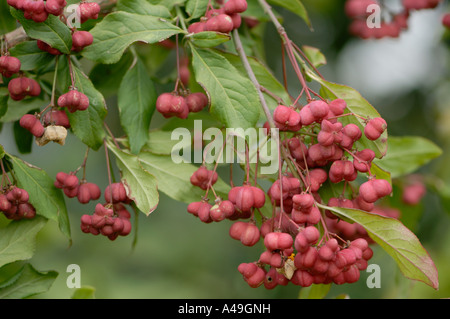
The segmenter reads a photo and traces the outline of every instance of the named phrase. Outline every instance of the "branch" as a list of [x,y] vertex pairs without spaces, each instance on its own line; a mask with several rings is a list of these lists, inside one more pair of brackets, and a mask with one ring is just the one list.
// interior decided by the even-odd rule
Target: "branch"
[[302,86],[309,101],[312,100],[312,96],[311,96],[305,79],[296,60],[294,55],[295,51],[292,42],[289,38],[284,28],[280,23],[273,12],[269,4],[264,0],[259,0],[260,4],[266,13],[267,13],[278,32],[283,41],[288,56],[296,74]]
[[[27,41],[31,39],[26,33],[22,26],[4,35],[4,39],[5,39],[8,45],[8,48],[12,47],[22,42],[23,42]],[[96,2],[100,5],[102,12],[109,12],[112,7],[116,5],[117,1],[118,0],[95,0],[90,2]]]
[[[245,52],[237,29],[233,30],[233,39],[237,53],[238,53],[248,76],[256,88],[262,107],[269,124],[271,128],[276,128],[275,123],[269,108],[262,92],[261,87],[251,67]],[[279,148],[281,152],[281,156],[288,166],[294,176],[300,179],[300,177],[292,165],[284,148],[280,143],[278,139]]]

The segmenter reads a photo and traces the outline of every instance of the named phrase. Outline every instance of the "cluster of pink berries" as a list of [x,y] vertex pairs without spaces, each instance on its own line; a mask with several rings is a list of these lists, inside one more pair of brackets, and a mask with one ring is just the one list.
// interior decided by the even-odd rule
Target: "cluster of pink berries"
[[347,16],[353,19],[349,29],[350,33],[361,38],[366,39],[373,38],[378,39],[386,37],[390,37],[395,38],[399,37],[402,31],[408,28],[408,21],[411,11],[416,10],[428,9],[435,8],[442,0],[402,0],[403,10],[397,13],[392,13],[389,21],[386,20],[382,21],[380,26],[373,28],[369,27],[366,20],[373,11],[368,10],[369,6],[373,5],[382,6],[377,0],[347,0],[345,4],[345,11]]
[[61,16],[67,3],[65,0],[8,0],[7,1],[8,4],[16,9],[24,12],[24,17],[27,19],[32,20],[38,23],[45,22],[49,15]]
[[[93,215],[82,215],[81,220],[81,228],[82,232],[97,235],[101,234],[107,237],[111,240],[115,240],[119,236],[127,236],[131,231],[131,224],[130,220],[131,216],[125,205],[129,204],[133,201],[128,197],[124,184],[120,183],[113,183],[105,188],[104,195],[105,204],[97,203]],[[84,179],[80,181],[74,172],[69,173],[59,172],[54,183],[55,187],[62,189],[65,195],[69,198],[77,198],[81,204],[87,204],[92,201],[100,199],[101,195],[101,190],[97,184],[88,182]]]
[[27,191],[15,186],[13,186],[8,188],[0,193],[0,212],[3,212],[6,218],[14,220],[26,219],[30,219],[36,216],[36,211],[32,204],[29,201],[29,195]]
[[[45,132],[45,128],[49,126],[58,126],[63,127],[66,129],[70,128],[70,122],[65,110],[60,110],[56,107],[52,107],[42,118],[43,119],[42,124],[40,120],[41,115],[39,114],[34,115],[28,114],[23,115],[20,120],[19,124],[33,135],[38,138],[43,136]],[[58,99],[58,106],[62,108],[67,108],[68,112],[73,113],[77,111],[85,111],[89,106],[89,98],[84,94],[72,87],[68,92],[62,95]],[[27,79],[25,78],[17,78],[20,79]]]
[[59,107],[66,108],[71,113],[73,113],[77,111],[83,111],[87,109],[89,107],[90,103],[89,99],[85,94],[80,92],[75,88],[71,87],[68,92],[64,94],[59,97],[57,102]]
[[79,202],[83,204],[87,204],[92,200],[96,200],[100,198],[101,192],[99,186],[93,183],[89,183],[84,180],[80,182],[79,178],[75,174],[71,173],[60,172],[56,175],[56,179],[54,183],[55,187],[62,189],[64,193],[68,198],[72,198],[77,197]]
[[118,203],[113,205],[109,204],[103,205],[98,203],[95,208],[93,215],[84,214],[81,218],[81,229],[83,233],[89,233],[94,235],[98,235],[100,234],[106,236],[109,240],[113,241],[119,236],[126,236],[131,232],[132,226],[130,221],[131,215],[124,205]]
[[239,28],[242,22],[242,18],[240,14],[246,11],[248,5],[246,0],[229,0],[221,7],[217,9],[209,8],[206,13],[205,16],[200,19],[200,21],[192,23],[188,28],[189,33],[197,33],[205,31],[210,31],[224,33],[226,34],[231,32],[233,30]]
[[12,79],[8,84],[8,90],[10,94],[11,100],[18,101],[22,100],[28,96],[35,97],[41,95],[41,88],[39,84],[36,80],[24,76],[20,76],[20,77]]
[[[330,199],[326,204],[330,207],[354,208],[382,215],[397,217],[394,213],[378,206],[376,202],[392,193],[392,187],[390,183],[373,175],[370,170],[375,154],[371,149],[358,149],[354,146],[363,136],[372,141],[380,139],[387,128],[387,122],[380,117],[364,120],[364,130],[355,124],[344,125],[338,119],[352,114],[344,114],[348,104],[340,98],[332,101],[316,100],[310,101],[299,110],[292,106],[279,105],[274,111],[273,117],[276,127],[287,134],[281,142],[297,173],[287,172],[274,181],[266,192],[248,181],[241,186],[233,186],[225,199],[217,198],[215,205],[211,205],[207,199],[189,204],[187,211],[206,223],[217,222],[227,219],[233,222],[229,231],[230,237],[249,247],[254,246],[263,238],[266,249],[258,261],[242,264],[237,268],[251,288],[263,285],[269,289],[291,282],[301,286],[308,286],[314,283],[351,283],[357,281],[361,270],[365,269],[373,251],[368,246],[372,242],[367,233],[361,226],[344,222],[329,211],[322,211],[317,204],[324,204],[319,192],[324,183],[347,185],[355,181],[360,174],[368,174],[368,180],[357,187],[351,184],[351,198],[344,192],[338,197]],[[207,191],[212,188],[217,178],[217,173],[202,166],[191,176],[191,183]],[[258,227],[254,215],[266,204],[266,194],[272,203],[275,217],[269,218],[261,215],[262,223]],[[319,234],[319,224],[323,225],[323,234]],[[270,128],[266,122],[263,127]]]
[[14,74],[19,73],[21,67],[21,63],[19,59],[18,58],[7,55],[3,56],[0,56],[0,73],[4,76],[9,78],[10,77]]
[[[93,38],[92,34],[88,31],[74,31],[72,34],[72,46],[71,50],[75,52],[79,52],[81,51],[86,47],[92,44],[94,39]],[[52,47],[48,44],[41,40],[37,40],[37,45],[40,50],[47,52],[53,55],[62,55],[62,54],[59,50]]]
[[186,119],[191,112],[194,113],[199,112],[209,105],[209,101],[208,97],[203,92],[189,93],[184,93],[180,94],[176,92],[172,92],[170,93],[164,93],[160,95],[157,99],[156,103],[156,107],[157,111],[161,113],[165,118],[176,117],[183,119]]

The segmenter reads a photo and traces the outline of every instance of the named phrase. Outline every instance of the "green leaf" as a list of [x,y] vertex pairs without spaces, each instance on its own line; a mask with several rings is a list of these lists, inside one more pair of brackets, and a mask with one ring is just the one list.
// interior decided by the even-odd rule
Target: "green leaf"
[[189,15],[191,19],[195,19],[201,17],[205,15],[209,0],[187,0],[186,7],[186,11]]
[[48,291],[59,274],[55,271],[40,272],[33,268],[33,266],[27,263],[11,278],[4,282],[0,283],[0,299],[24,299],[34,295]]
[[439,287],[437,268],[427,252],[423,247],[416,235],[403,225],[399,220],[354,209],[350,209],[335,207],[329,207],[318,204],[319,207],[331,211],[344,220],[352,223],[355,222],[365,228],[371,238],[378,244],[394,259],[403,275],[409,279],[421,281],[435,289]]
[[29,71],[36,70],[49,63],[54,59],[54,56],[46,52],[39,49],[36,41],[27,41],[18,44],[9,50],[12,56],[17,57],[21,62],[21,70],[25,71]]
[[71,32],[67,25],[62,22],[59,18],[53,15],[49,15],[46,21],[41,23],[38,23],[24,17],[23,11],[15,9],[11,7],[11,13],[21,24],[29,37],[41,40],[65,54],[70,54],[72,46],[72,39]]
[[208,31],[203,31],[205,32],[201,32],[195,33],[186,37],[187,38],[191,41],[191,43],[200,48],[212,48],[230,40],[230,35],[216,32]]
[[[280,98],[285,105],[289,105],[291,101],[290,95],[289,94],[284,87],[267,67],[257,59],[248,56],[249,63],[261,87],[266,89],[274,94]],[[244,76],[247,74],[241,61],[238,55],[220,51],[216,51],[223,56]],[[270,109],[274,110],[280,101],[277,100],[272,96],[267,93],[263,91],[263,93]],[[261,109],[262,116],[263,115],[262,108]]]
[[82,286],[84,287],[77,288],[74,292],[71,298],[72,299],[95,299],[95,288],[90,286]]
[[169,10],[165,6],[161,5],[151,5],[148,1],[144,0],[119,0],[116,7],[117,11],[122,11],[130,13],[138,14],[142,15],[153,16],[163,18],[171,18],[171,14]]
[[129,69],[133,62],[133,57],[131,53],[125,53],[120,60],[120,61],[114,64],[104,64],[98,63],[90,70],[89,77],[94,86],[106,99],[111,96],[116,95],[119,89],[122,79]]
[[154,85],[141,59],[137,58],[137,60],[133,67],[125,74],[121,83],[118,93],[118,105],[121,124],[128,137],[131,152],[136,155],[149,138],[149,130],[151,119],[155,109],[157,96]]
[[65,203],[65,199],[62,191],[54,186],[54,181],[45,171],[26,162],[18,158],[8,154],[8,157],[12,162],[14,173],[17,179],[17,186],[26,190],[29,194],[29,202],[35,207],[37,214],[56,221],[59,226],[60,231],[71,241],[70,227],[68,215]]
[[13,122],[19,120],[25,114],[33,110],[38,109],[45,105],[48,105],[48,102],[38,98],[27,98],[23,100],[19,101],[15,101],[9,98],[7,101],[6,113],[0,118],[0,122]]
[[10,13],[9,8],[10,7],[6,1],[0,1],[0,34],[5,34],[9,32],[14,30],[16,27],[16,20],[12,17]]
[[5,154],[4,148],[0,143],[0,160],[4,157],[6,153]]
[[3,92],[0,91],[0,119],[5,115],[8,109],[8,103],[9,95],[6,91],[4,95]]
[[331,288],[331,284],[314,284],[309,287],[305,287],[300,289],[299,299],[324,299],[330,290]]
[[151,152],[151,153],[159,155],[171,155],[175,148],[180,142],[177,140],[172,140],[171,135],[172,137],[172,132],[168,131],[155,130],[150,132],[148,141],[141,151]]
[[374,161],[377,165],[385,170],[390,172],[393,178],[398,177],[412,173],[422,166],[441,155],[443,150],[431,141],[425,138],[414,136],[396,137],[390,136],[388,139],[388,147],[386,156],[381,159],[375,159]]
[[164,6],[170,10],[176,5],[178,5],[182,6],[186,1],[187,0],[149,0],[151,4],[160,5]]
[[159,202],[158,186],[156,178],[141,165],[137,156],[128,153],[120,150],[110,141],[108,141],[107,146],[115,156],[117,165],[121,173],[121,180],[127,190],[127,194],[135,203],[139,210],[148,216],[156,209]]
[[31,153],[34,136],[27,130],[21,126],[19,121],[17,121],[13,123],[13,132],[14,138],[18,151],[22,154],[26,154]]
[[[200,201],[205,194],[205,192],[198,187],[193,186],[190,182],[190,178],[194,172],[199,168],[191,163],[175,163],[170,156],[166,156],[158,155],[147,152],[143,152],[139,155],[139,159],[143,167],[149,172],[155,176],[158,182],[158,189],[171,198],[186,203],[190,203],[196,201]],[[230,186],[228,185],[220,179],[213,185],[216,193],[223,198],[227,198],[227,196]]]
[[377,179],[383,179],[387,180],[391,185],[392,183],[392,177],[390,172],[383,169],[378,165],[376,163],[372,162],[370,170],[372,175],[376,176]]
[[[322,85],[321,92],[322,97],[332,100],[339,98],[345,100],[347,104],[347,111],[355,114],[358,116],[348,116],[341,118],[341,122],[345,125],[351,123],[358,124],[362,131],[364,130],[365,123],[363,118],[376,118],[381,116],[376,109],[354,89],[350,87],[326,81],[319,77],[314,72],[306,72],[310,77],[314,79]],[[386,130],[377,141],[372,141],[368,139],[363,135],[360,140],[355,143],[355,145],[362,149],[365,148],[371,148],[375,153],[377,158],[380,158],[386,155],[388,144],[388,134]]]
[[137,41],[149,43],[156,43],[178,33],[183,33],[184,31],[163,19],[155,17],[129,13],[121,11],[109,14],[90,31],[94,38],[94,43],[84,49],[82,55],[90,60],[106,64],[118,62],[128,46]]
[[47,221],[44,217],[36,216],[35,218],[27,220],[13,221],[4,228],[0,228],[0,267],[6,264],[20,260],[26,260],[31,258],[34,254],[36,243],[35,238],[37,233],[43,228]]
[[[78,90],[86,95],[89,99],[90,104],[87,110],[68,113],[68,115],[73,133],[86,145],[95,150],[99,149],[103,144],[103,140],[105,136],[105,132],[103,128],[103,121],[107,114],[105,99],[101,93],[95,88],[90,80],[79,68],[74,65],[72,65],[73,72],[75,80],[75,85]],[[67,62],[63,58],[60,62],[58,74],[61,74],[65,77],[62,81],[63,90],[67,90],[70,82],[70,74],[64,72],[68,70]]]
[[301,18],[303,19],[310,29],[312,29],[312,25],[308,14],[303,4],[300,0],[267,0],[268,3],[282,7],[292,12],[297,15]]
[[260,103],[256,89],[250,80],[239,73],[233,65],[222,56],[212,50],[206,49],[197,49],[191,45],[193,56],[193,64],[196,80],[207,92],[209,95],[211,103],[210,112],[217,118],[227,127],[244,128],[255,127],[260,115]]
[[319,67],[327,64],[327,60],[324,54],[317,48],[304,45],[306,46],[302,46],[302,50],[310,62],[317,68]]

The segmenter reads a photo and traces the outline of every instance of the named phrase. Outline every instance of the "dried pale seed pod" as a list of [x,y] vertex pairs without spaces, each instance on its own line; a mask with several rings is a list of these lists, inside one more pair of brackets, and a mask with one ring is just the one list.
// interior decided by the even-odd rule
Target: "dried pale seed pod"
[[61,126],[50,125],[46,127],[45,126],[45,131],[43,136],[42,137],[36,138],[36,144],[40,146],[43,146],[50,142],[54,142],[63,145],[65,144],[65,140],[67,136],[67,130],[65,127]]

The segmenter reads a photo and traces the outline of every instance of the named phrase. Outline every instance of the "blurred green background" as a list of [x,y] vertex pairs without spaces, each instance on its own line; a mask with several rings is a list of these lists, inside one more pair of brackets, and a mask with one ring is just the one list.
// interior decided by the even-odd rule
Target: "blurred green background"
[[[112,242],[104,237],[83,234],[78,227],[81,214],[91,214],[95,204],[81,205],[75,200],[67,199],[73,242],[71,247],[54,222],[49,222],[39,234],[35,255],[29,262],[39,271],[54,270],[60,274],[49,291],[34,298],[70,298],[74,291],[66,286],[68,264],[78,264],[81,269],[81,284],[95,287],[96,298],[297,298],[300,288],[293,285],[267,290],[263,288],[252,289],[243,280],[236,267],[241,263],[257,260],[263,247],[245,247],[228,236],[229,222],[204,224],[186,212],[186,204],[176,202],[160,193],[160,205],[149,217],[139,214],[136,247],[131,249],[135,233]],[[351,37],[346,30],[350,21],[343,12],[344,1],[330,0],[303,0],[315,28],[312,33],[298,17],[287,11],[277,8],[284,19],[284,24],[289,35],[297,44],[318,47],[325,55],[329,63],[320,69],[326,79],[355,88],[376,108],[389,124],[389,134],[397,136],[408,135],[422,136],[430,139],[443,148],[444,155],[422,169],[424,173],[439,176],[448,186],[450,179],[449,157],[450,123],[449,41],[440,22],[441,15],[450,7],[443,5],[437,9],[415,12],[411,15],[410,28],[397,39],[363,40]],[[430,189],[423,201],[421,217],[414,231],[433,259],[439,271],[440,287],[437,291],[419,282],[413,282],[402,276],[391,257],[377,247],[371,262],[381,266],[381,288],[369,289],[365,282],[370,273],[362,272],[360,282],[351,285],[333,286],[327,297],[332,298],[345,293],[351,298],[450,298],[450,261],[449,202]],[[10,124],[5,124],[0,135],[1,143],[8,152],[44,169],[53,177],[60,171],[73,170],[81,164],[86,148],[73,136],[69,136],[64,147],[54,144],[40,148],[34,145],[32,154],[19,155],[14,143]],[[272,26],[267,26],[265,37],[267,62],[279,79],[282,79],[281,59],[278,35]],[[97,182],[103,190],[108,184],[103,150],[90,153],[87,165],[88,180]],[[114,133],[121,134],[114,97],[108,101],[109,114],[107,120]],[[158,127],[165,120],[156,113],[151,126]],[[298,91],[298,82],[293,76],[290,81],[294,93]],[[225,181],[228,173],[223,171]]]

